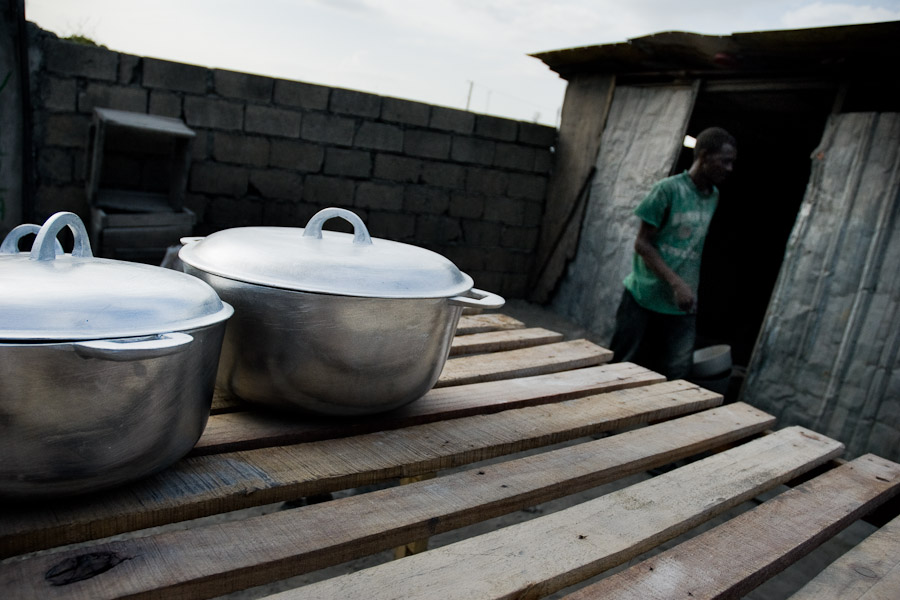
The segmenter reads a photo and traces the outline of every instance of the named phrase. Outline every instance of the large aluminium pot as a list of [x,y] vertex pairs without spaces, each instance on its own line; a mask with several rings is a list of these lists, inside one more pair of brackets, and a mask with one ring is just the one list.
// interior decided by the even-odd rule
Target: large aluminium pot
[[[439,254],[414,246],[371,237],[358,215],[340,208],[327,208],[312,217],[305,228],[249,227],[224,230],[203,238],[187,239],[179,254],[186,272],[205,280],[236,310],[227,327],[217,381],[218,385],[247,401],[329,415],[352,416],[392,410],[416,400],[432,388],[444,367],[463,307],[497,308],[505,302],[497,295],[474,289],[472,279]],[[335,216],[351,223],[353,234],[322,230],[322,225]]]
[[[208,419],[225,322],[233,312],[207,284],[181,273],[159,267],[93,257],[83,223],[73,213],[57,213],[40,228],[30,252],[19,252],[19,239],[39,228],[30,224],[13,229],[0,248],[0,497],[18,499],[77,494],[109,488],[162,470],[186,454],[195,445]],[[71,254],[63,253],[55,237],[66,225],[72,230],[75,245]]]

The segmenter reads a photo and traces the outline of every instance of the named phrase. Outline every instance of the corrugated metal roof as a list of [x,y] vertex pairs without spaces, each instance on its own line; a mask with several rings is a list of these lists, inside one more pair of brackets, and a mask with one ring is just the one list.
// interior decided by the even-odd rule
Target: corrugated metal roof
[[717,36],[675,31],[639,37],[620,43],[580,47],[530,54],[567,79],[576,73],[593,72],[617,74],[677,73],[720,73],[724,75],[739,73],[755,74],[776,72],[831,73],[870,71],[887,67],[894,70],[900,55],[900,21],[880,23],[793,30],[774,30]]

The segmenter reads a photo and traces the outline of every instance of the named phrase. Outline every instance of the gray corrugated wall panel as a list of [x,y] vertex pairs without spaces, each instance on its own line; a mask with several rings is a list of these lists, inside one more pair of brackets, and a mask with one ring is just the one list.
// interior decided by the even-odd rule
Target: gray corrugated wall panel
[[742,399],[779,416],[779,425],[801,424],[845,442],[849,457],[870,451],[897,461],[900,455],[900,256],[900,113],[854,113],[831,117],[820,145],[814,152],[811,177],[798,218],[786,248],[785,258],[748,371]]
[[616,89],[602,136],[593,182],[581,230],[577,254],[568,267],[552,304],[555,311],[570,318],[592,332],[602,342],[608,342],[612,335],[616,312],[623,289],[622,282],[630,268],[639,221],[632,211],[655,182],[669,174],[678,157],[696,94],[696,87],[686,86],[644,87],[621,86]]

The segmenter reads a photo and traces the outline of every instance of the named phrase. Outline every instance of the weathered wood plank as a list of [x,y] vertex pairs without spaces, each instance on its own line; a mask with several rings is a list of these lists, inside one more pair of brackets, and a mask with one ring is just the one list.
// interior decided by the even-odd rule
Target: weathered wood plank
[[76,498],[44,507],[27,507],[0,512],[0,557],[148,527],[337,490],[359,487],[380,481],[413,476],[595,434],[687,414],[721,404],[721,396],[684,381],[675,381],[634,389],[626,389],[549,405],[540,405],[340,439],[257,450],[186,458],[163,472],[129,486],[104,493],[102,503],[86,498]]
[[558,342],[563,341],[565,335],[542,328],[525,328],[487,332],[468,335],[459,335],[454,338],[451,345],[450,356],[458,356],[477,353],[504,351]]
[[[104,544],[60,552],[0,568],[0,584],[28,591],[36,598],[101,598],[165,596],[208,597],[284,578],[393,547],[419,537],[453,529],[603,484],[669,461],[746,438],[773,425],[774,418],[745,404],[734,404],[611,437],[433,479],[235,523],[220,524],[129,541]],[[86,581],[61,588],[48,584],[43,575],[55,565],[90,553],[113,555],[127,560]]]
[[191,454],[197,455],[299,443],[422,424],[439,420],[488,413],[569,399],[666,381],[663,376],[632,363],[615,363],[600,366],[503,381],[478,383],[430,390],[422,399],[395,411],[354,419],[331,419],[304,415],[293,418],[284,415],[252,411],[212,415],[203,434]]
[[439,387],[530,376],[598,365],[609,361],[613,355],[611,351],[586,340],[581,339],[483,355],[452,358],[448,360],[435,387]]
[[[602,572],[692,528],[714,516],[838,455],[844,449],[840,443],[794,426],[623,489],[561,511],[400,560],[275,595],[269,598],[281,600],[308,598],[364,598],[372,600],[391,598],[439,598],[443,600],[538,598]],[[373,587],[372,581],[391,583]]]
[[525,328],[525,324],[517,319],[503,314],[495,313],[486,313],[475,315],[464,315],[460,317],[456,332],[456,336],[492,331]]
[[882,527],[838,559],[792,596],[790,600],[896,600],[900,595],[900,516]]
[[[900,492],[900,465],[872,455],[865,455],[782,494],[758,507],[613,576],[567,596],[566,600],[583,600],[605,598],[644,600],[679,598],[704,599],[739,598],[799,559],[873,508]],[[891,560],[896,569],[898,544],[896,539]],[[899,590],[895,588],[890,598],[897,598]],[[823,595],[815,594],[807,597],[822,599]],[[833,597],[844,599],[849,596],[839,594]]]

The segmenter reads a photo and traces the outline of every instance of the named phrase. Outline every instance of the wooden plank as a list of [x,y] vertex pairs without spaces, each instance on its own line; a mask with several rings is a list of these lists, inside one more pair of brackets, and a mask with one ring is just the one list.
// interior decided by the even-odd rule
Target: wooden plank
[[299,443],[398,428],[452,418],[497,412],[504,410],[553,402],[666,381],[663,376],[632,363],[615,363],[601,366],[510,380],[454,386],[431,390],[421,399],[405,407],[391,412],[354,419],[301,416],[291,419],[282,414],[249,411],[211,416],[204,432],[191,454],[197,455]]
[[830,565],[795,594],[791,596],[791,600],[896,600],[900,595],[900,518],[899,516],[875,532]]
[[[590,488],[691,454],[742,439],[773,425],[774,418],[745,404],[733,404],[657,425],[566,448],[397,487],[234,523],[220,524],[122,542],[110,543],[54,553],[0,568],[0,584],[46,600],[56,597],[77,598],[207,597],[273,581],[382,550],[421,536],[456,528]],[[43,575],[65,561],[73,562],[85,554],[116,556],[121,560],[113,569],[84,581],[61,587],[49,585]]]
[[586,340],[581,339],[483,355],[452,358],[448,360],[435,387],[439,387],[530,376],[598,365],[609,361],[613,355],[611,351]]
[[465,315],[461,316],[456,331],[456,335],[465,335],[490,331],[526,328],[525,324],[517,319],[503,314],[495,313],[486,313],[475,315]]
[[626,389],[555,404],[530,407],[333,440],[184,459],[167,470],[132,485],[102,493],[102,502],[89,498],[74,498],[45,507],[24,507],[0,512],[0,557],[220,513],[426,473],[600,433],[687,414],[721,404],[721,396],[684,381],[673,381],[636,389]]
[[457,356],[470,354],[502,351],[541,345],[563,341],[565,335],[542,328],[525,328],[456,336],[451,343],[450,356]]
[[[679,598],[704,599],[741,597],[812,550],[876,506],[900,492],[900,465],[872,455],[865,455],[782,494],[758,507],[681,544],[615,575],[567,596],[565,600],[583,600],[605,598],[644,600]],[[891,562],[896,570],[900,538],[895,538]],[[900,588],[895,588],[890,598],[897,598]],[[844,599],[849,597],[841,593],[833,597]],[[822,599],[824,595],[814,594],[810,598]],[[830,576],[821,581],[830,585]]]
[[[376,600],[390,598],[439,598],[443,600],[538,598],[591,577],[644,552],[757,495],[841,453],[843,445],[799,427],[792,427],[573,507],[397,561],[274,595],[272,599],[332,598]],[[373,581],[390,582],[390,585],[372,586]]]

